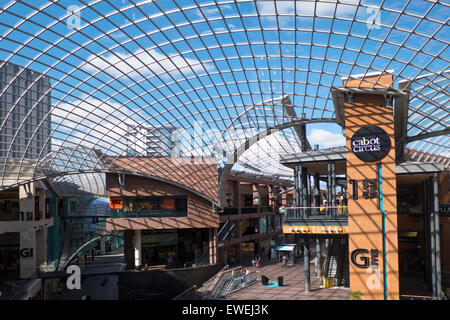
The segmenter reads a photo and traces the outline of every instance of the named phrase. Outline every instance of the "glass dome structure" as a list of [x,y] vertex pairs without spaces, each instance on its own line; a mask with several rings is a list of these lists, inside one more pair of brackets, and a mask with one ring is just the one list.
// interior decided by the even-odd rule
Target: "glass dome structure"
[[[319,144],[325,147],[343,145],[344,141],[336,117],[331,88],[342,86],[342,79],[356,74],[391,73],[394,81],[388,86],[408,95],[408,104],[405,145],[410,149],[449,159],[449,83],[450,75],[449,28],[450,6],[449,1],[391,0],[288,1],[260,0],[219,1],[205,0],[144,1],[108,0],[65,1],[21,0],[3,1],[0,8],[0,191],[34,180],[84,174],[95,174],[118,171],[113,159],[171,157],[201,161],[212,158],[220,169],[227,165],[281,177],[292,177],[290,170],[279,165],[280,155],[302,152],[299,124],[308,124],[307,138],[311,144]],[[127,170],[152,176],[171,172],[149,172],[144,170],[145,162],[138,161]],[[185,175],[208,175],[199,179],[217,179],[216,173],[206,170],[194,171]],[[95,193],[100,193],[99,183],[87,183],[80,189],[87,190],[95,184]],[[214,202],[218,201],[217,189],[206,194]],[[90,179],[76,179],[80,184]]]

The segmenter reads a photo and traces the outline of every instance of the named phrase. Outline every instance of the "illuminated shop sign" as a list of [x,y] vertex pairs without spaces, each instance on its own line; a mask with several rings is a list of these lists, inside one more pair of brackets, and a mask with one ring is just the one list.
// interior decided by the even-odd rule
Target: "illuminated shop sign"
[[388,153],[391,147],[391,143],[389,135],[381,128],[376,126],[366,126],[361,128],[355,132],[351,139],[351,148],[353,153],[361,160],[366,162],[377,161],[383,159]]
[[123,203],[122,198],[118,197],[111,197],[110,200],[110,208],[113,209],[122,209],[123,207]]
[[298,234],[296,233],[305,234],[344,234],[348,233],[348,227],[346,226],[283,226],[283,233],[288,234]]

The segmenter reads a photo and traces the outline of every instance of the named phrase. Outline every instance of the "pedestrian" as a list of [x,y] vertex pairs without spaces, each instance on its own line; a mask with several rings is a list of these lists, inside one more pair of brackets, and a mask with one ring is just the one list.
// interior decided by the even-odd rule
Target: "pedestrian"
[[284,255],[282,258],[282,267],[288,268],[287,267],[287,257]]
[[261,257],[257,256],[256,261],[256,268],[259,268],[260,266],[260,258]]
[[246,273],[245,275],[245,269],[243,269],[240,271],[241,275],[241,279],[240,283],[241,287],[245,282]]
[[256,260],[254,257],[252,261],[252,265],[254,268],[256,264]]

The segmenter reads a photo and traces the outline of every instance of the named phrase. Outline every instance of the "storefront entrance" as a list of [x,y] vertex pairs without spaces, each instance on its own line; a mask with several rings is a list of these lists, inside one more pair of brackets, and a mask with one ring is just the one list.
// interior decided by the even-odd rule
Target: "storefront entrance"
[[160,265],[164,265],[171,264],[170,262],[176,257],[177,253],[177,232],[166,232],[146,231],[142,232],[142,261],[143,265],[147,264],[149,266]]
[[0,234],[0,281],[9,281],[18,280],[20,277],[20,258],[19,254],[20,246],[20,233],[16,232],[14,233],[6,233]]

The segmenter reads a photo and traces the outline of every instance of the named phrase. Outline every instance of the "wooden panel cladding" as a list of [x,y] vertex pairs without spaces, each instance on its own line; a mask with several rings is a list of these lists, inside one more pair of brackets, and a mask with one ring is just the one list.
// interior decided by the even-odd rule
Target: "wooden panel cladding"
[[349,78],[342,81],[345,87],[369,88],[382,88],[386,89],[392,86],[393,80],[392,75],[388,74],[380,75],[367,76],[363,78],[359,77]]
[[[358,291],[362,292],[362,299],[373,300],[384,299],[382,214],[379,208],[378,192],[376,197],[363,198],[363,180],[370,179],[377,181],[378,177],[377,162],[382,164],[382,182],[384,210],[386,211],[386,231],[387,279],[388,299],[399,299],[398,257],[396,176],[395,169],[395,156],[394,123],[392,109],[384,107],[385,100],[382,95],[368,94],[354,94],[354,99],[352,104],[345,103],[345,130],[347,153],[347,179],[359,181],[358,186],[359,199],[353,199],[352,188],[349,188],[348,211],[349,253],[350,257],[354,253],[353,258],[359,261],[371,261],[371,267],[361,267],[361,264],[350,262],[350,288],[352,292]],[[365,162],[357,158],[352,151],[350,140],[354,133],[362,127],[371,125],[381,127],[391,138],[391,147],[386,157],[376,162]],[[384,84],[390,84],[389,77],[382,77]],[[375,189],[378,191],[378,183]]]
[[103,159],[106,168],[116,171],[130,172],[157,177],[192,189],[200,193],[213,200],[217,198],[219,176],[218,175],[218,166],[214,159],[210,159],[201,163],[196,163],[192,162],[186,163],[183,162],[179,163],[175,161],[170,157],[160,157],[156,158],[146,157],[106,157]]
[[106,224],[106,230],[157,229],[199,228],[217,228],[219,224],[219,215],[213,211],[212,203],[201,197],[185,189],[153,179],[131,175],[125,176],[125,186],[120,190],[118,179],[118,175],[113,173],[106,173],[106,183],[107,195],[111,197],[126,196],[130,197],[143,196],[187,196],[187,201],[188,213],[187,217],[169,217],[127,218],[108,218]]

